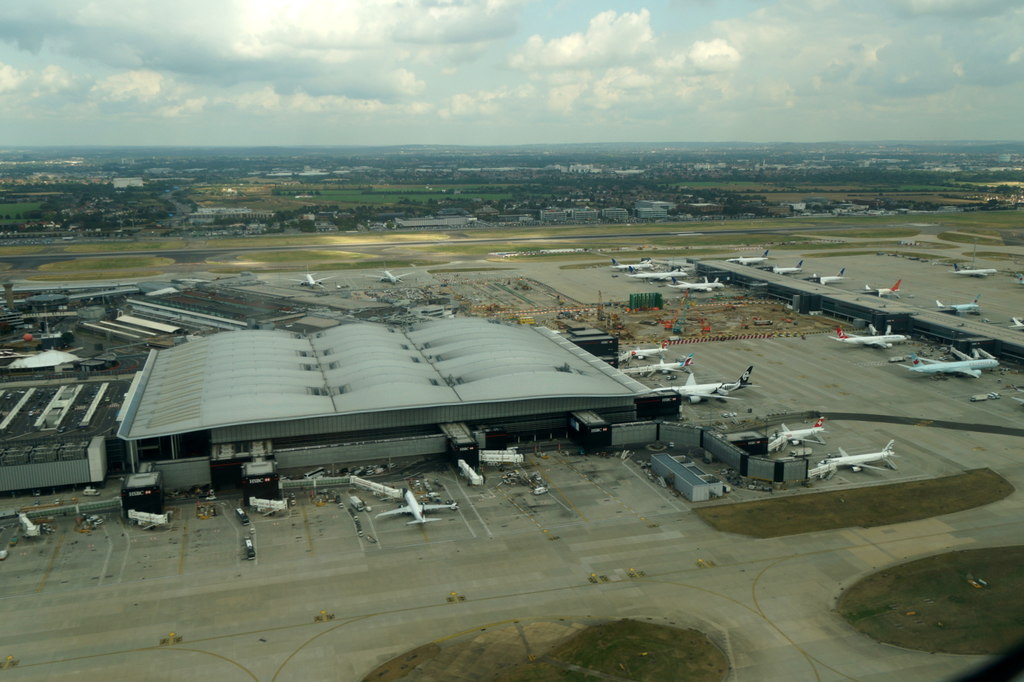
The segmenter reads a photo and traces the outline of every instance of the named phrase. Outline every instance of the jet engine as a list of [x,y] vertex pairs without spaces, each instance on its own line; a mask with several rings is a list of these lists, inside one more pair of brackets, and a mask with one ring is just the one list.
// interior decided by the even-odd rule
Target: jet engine
[[702,398],[703,397],[695,395],[691,395],[687,397],[690,403],[697,403],[701,402]]

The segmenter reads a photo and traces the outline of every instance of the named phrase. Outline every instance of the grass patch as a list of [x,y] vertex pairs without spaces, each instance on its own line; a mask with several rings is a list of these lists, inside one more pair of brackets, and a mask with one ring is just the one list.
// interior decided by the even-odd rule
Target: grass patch
[[485,628],[468,638],[429,644],[411,650],[381,665],[363,678],[364,682],[396,682],[402,680],[450,679],[478,679],[496,682],[589,682],[600,679],[633,680],[640,682],[716,682],[725,678],[729,671],[728,658],[706,635],[698,631],[627,619],[586,626],[581,623],[561,623],[538,621],[499,628]]
[[1014,488],[1008,481],[989,469],[975,469],[956,475],[934,479],[784,497],[762,501],[698,508],[695,513],[716,530],[760,538],[766,538],[851,527],[871,527],[924,519],[974,508],[1000,500],[1012,493]]
[[498,678],[502,682],[552,682],[568,680],[586,681],[598,678],[559,664],[566,664],[620,678],[649,682],[676,682],[681,679],[690,682],[712,682],[723,679],[729,670],[726,656],[702,633],[694,630],[686,630],[626,619],[593,626],[586,629],[550,650],[541,665],[526,663],[513,668]]
[[272,251],[248,252],[238,257],[238,259],[257,264],[298,263],[318,262],[322,259],[329,259],[351,261],[374,259],[375,257],[360,253],[344,251],[295,250],[293,251]]
[[156,251],[176,249],[181,249],[187,247],[187,242],[180,240],[174,241],[158,241],[154,242],[146,241],[118,242],[84,243],[70,245],[63,248],[64,253],[101,253],[125,251]]
[[917,650],[958,654],[995,654],[1005,652],[1024,638],[1024,547],[1019,546],[950,552],[891,567],[867,577],[843,592],[836,609],[856,629],[879,641]]
[[32,254],[44,251],[47,247],[40,245],[33,245],[29,246],[8,246],[0,247],[0,257],[7,255],[11,256]]
[[173,259],[169,258],[150,256],[116,256],[104,258],[82,258],[70,261],[62,261],[49,263],[39,266],[39,271],[64,272],[70,272],[90,270],[112,270],[165,267],[176,263]]
[[971,231],[945,231],[938,234],[938,238],[947,241],[958,243],[974,244],[979,243],[986,245],[1003,245],[1002,239],[996,232],[986,231]]
[[846,238],[897,238],[901,239],[915,236],[920,234],[920,230],[914,228],[893,226],[895,227],[878,228],[858,230],[857,229],[841,230],[835,230],[829,231],[821,235],[824,238],[831,238],[835,237]]

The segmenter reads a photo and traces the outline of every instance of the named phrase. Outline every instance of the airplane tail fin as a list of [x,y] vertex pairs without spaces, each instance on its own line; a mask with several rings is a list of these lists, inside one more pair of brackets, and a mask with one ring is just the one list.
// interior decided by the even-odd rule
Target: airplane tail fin
[[670,278],[673,285],[678,285],[679,283],[675,276],[673,276]]
[[953,263],[953,266],[954,272],[959,272],[960,270],[960,269],[957,263]]
[[911,353],[909,356],[913,366],[917,366],[921,364],[920,360],[916,354],[917,353]]
[[669,345],[669,341],[670,340],[666,339],[661,342],[660,346],[662,349],[666,349]]
[[936,299],[936,306],[940,308],[947,307],[943,305],[940,300]]
[[891,289],[892,292],[894,293],[898,292],[902,281],[901,279],[898,279]]
[[769,253],[769,249],[767,249],[763,252],[762,257],[767,257]]
[[850,338],[842,329],[841,327],[836,327],[837,338],[844,339]]
[[837,276],[841,277],[844,275],[845,271],[845,265],[839,272]]
[[740,387],[746,386],[750,384],[750,377],[755,366],[751,365],[743,372],[739,378],[738,383]]
[[614,258],[611,258],[611,262],[613,266],[615,266],[619,265],[618,261]]
[[825,421],[825,417],[824,416],[820,416],[813,426],[815,428],[819,428],[823,426]]
[[804,262],[804,260],[802,259],[800,260],[799,260],[796,266],[797,268],[801,268]]
[[980,299],[980,294],[981,293],[977,294],[973,300],[974,303],[978,303]]
[[683,367],[690,367],[693,363],[693,355],[691,352],[685,359],[679,363]]

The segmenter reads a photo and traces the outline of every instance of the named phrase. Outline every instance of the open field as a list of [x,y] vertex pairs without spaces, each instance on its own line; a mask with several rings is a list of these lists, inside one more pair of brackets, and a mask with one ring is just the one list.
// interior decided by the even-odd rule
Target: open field
[[1004,652],[1024,640],[1024,589],[1024,547],[1012,546],[949,552],[886,568],[859,581],[844,591],[837,603],[837,611],[861,632],[879,641],[917,650],[958,654],[995,654]]
[[775,537],[854,526],[869,527],[899,523],[952,513],[992,503],[1009,495],[1015,490],[1010,483],[989,469],[979,469],[937,479],[901,483],[730,505],[718,505],[699,509],[695,512],[704,520],[720,531],[762,538]]
[[42,205],[40,202],[16,202],[14,203],[0,203],[0,220],[14,220],[23,218],[28,212],[39,210]]

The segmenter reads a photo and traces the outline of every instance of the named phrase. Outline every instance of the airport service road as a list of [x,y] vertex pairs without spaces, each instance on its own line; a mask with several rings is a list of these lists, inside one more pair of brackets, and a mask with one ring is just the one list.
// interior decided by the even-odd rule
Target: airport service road
[[[317,507],[301,496],[287,519],[252,516],[258,559],[243,561],[239,544],[247,532],[230,513],[234,500],[220,500],[221,515],[200,521],[186,503],[170,531],[150,532],[124,527],[113,517],[93,535],[74,534],[67,519],[55,519],[59,532],[33,545],[24,540],[0,568],[0,640],[20,663],[12,675],[30,679],[73,675],[82,680],[132,675],[149,679],[291,680],[356,679],[384,660],[418,644],[512,619],[644,617],[704,629],[728,652],[738,680],[941,679],[972,666],[974,658],[907,652],[876,644],[847,628],[830,610],[842,587],[881,566],[949,549],[1019,542],[1020,494],[984,508],[929,520],[872,529],[849,529],[760,541],[714,532],[689,512],[690,505],[650,482],[635,465],[613,457],[575,457],[545,445],[528,459],[550,485],[550,493],[534,497],[526,486],[505,486],[492,471],[484,488],[470,488],[445,469],[429,475],[461,508],[433,514],[441,521],[411,527],[401,517],[371,518],[389,506],[377,500],[373,514],[359,514],[367,535],[358,538],[350,515],[333,504]],[[875,353],[818,339],[697,345],[700,371],[712,378],[733,375],[735,365],[756,357],[755,387],[742,391],[754,412],[819,403],[852,411],[893,410],[950,416],[978,406],[935,392],[995,379],[934,381],[905,376],[901,368],[856,365]],[[827,446],[816,448],[816,455],[840,445],[852,452],[876,449],[892,436],[901,455],[899,472],[845,473],[822,485],[823,490],[990,465],[1020,487],[1024,477],[1016,438],[904,425],[830,422]],[[993,422],[1014,416],[1005,400],[977,418]],[[686,413],[715,418],[722,406],[688,405]],[[159,647],[170,631],[181,634],[181,644]],[[321,609],[335,617],[326,623],[313,622]],[[764,495],[744,490],[736,495],[753,500]],[[828,375],[812,371],[832,364]],[[894,401],[879,407],[881,394]]]
[[[417,644],[513,619],[635,617],[703,628],[729,653],[737,680],[880,679],[932,680],[946,677],[974,663],[971,657],[934,656],[882,647],[851,631],[829,611],[841,587],[879,566],[949,548],[1000,544],[1012,533],[1022,508],[1016,496],[979,510],[937,519],[867,530],[854,529],[759,541],[712,532],[673,497],[617,458],[571,457],[552,451],[532,461],[560,491],[561,498],[523,511],[513,505],[493,507],[489,491],[467,491],[460,513],[441,512],[446,520],[420,527],[392,518],[373,521],[382,549],[356,537],[348,514],[332,505],[317,507],[302,499],[287,519],[254,518],[259,560],[241,561],[236,542],[245,532],[231,515],[179,523],[170,532],[146,533],[131,527],[123,537],[115,519],[108,522],[109,537],[93,535],[75,545],[75,534],[59,533],[25,556],[14,556],[1,567],[35,576],[15,591],[4,580],[0,638],[20,663],[12,679],[55,678],[73,674],[79,679],[115,678],[128,672],[143,679],[179,680],[215,677],[220,680],[357,679],[383,660]],[[179,645],[160,647],[158,641],[174,631],[183,638]],[[323,624],[313,620],[322,609],[335,618]],[[484,535],[477,511],[493,532]]]

